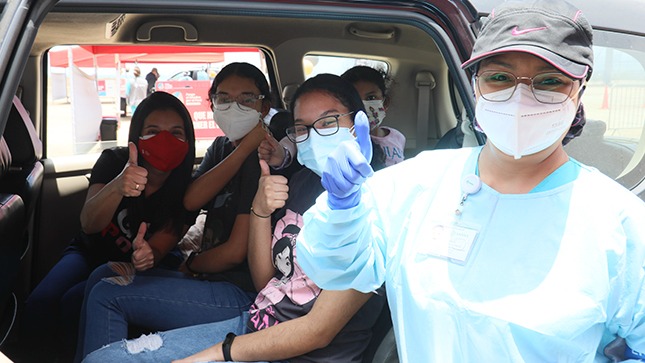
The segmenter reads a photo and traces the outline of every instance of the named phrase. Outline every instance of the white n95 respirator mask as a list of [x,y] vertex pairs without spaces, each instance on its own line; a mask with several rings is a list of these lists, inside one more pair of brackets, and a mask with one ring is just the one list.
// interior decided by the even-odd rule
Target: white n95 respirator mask
[[[577,107],[570,98],[560,104],[549,104],[539,103],[528,86],[524,84],[518,84],[514,93],[509,100],[502,102],[494,102],[486,100],[482,97],[478,99],[476,107],[476,121],[492,144],[501,151],[517,159],[544,150],[555,143],[569,128],[576,115]],[[537,92],[550,93],[550,91],[535,91]],[[507,89],[499,92],[508,92]]]

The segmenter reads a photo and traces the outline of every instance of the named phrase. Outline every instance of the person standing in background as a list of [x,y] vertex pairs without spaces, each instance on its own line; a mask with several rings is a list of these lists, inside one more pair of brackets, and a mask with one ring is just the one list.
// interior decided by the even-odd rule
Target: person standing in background
[[159,74],[157,68],[155,67],[146,75],[146,79],[148,86],[147,90],[147,94],[148,96],[155,91],[155,84],[159,77]]
[[130,106],[133,115],[136,109],[139,104],[147,95],[148,82],[141,76],[141,71],[139,67],[135,65],[133,72],[134,77],[130,79],[127,85],[126,92],[126,97]]

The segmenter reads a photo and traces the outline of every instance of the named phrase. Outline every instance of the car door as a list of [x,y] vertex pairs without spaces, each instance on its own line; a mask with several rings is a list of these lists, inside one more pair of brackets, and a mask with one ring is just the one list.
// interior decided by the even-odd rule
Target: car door
[[[24,71],[38,26],[47,12],[57,1],[4,1],[0,2],[0,134],[0,147],[2,155],[2,167],[0,167],[0,346],[3,344],[11,330],[17,313],[18,303],[15,292],[16,281],[23,275],[19,272],[25,266],[24,259],[30,251],[33,236],[29,227],[32,223],[42,178],[42,166],[37,159],[40,155],[40,141],[36,129],[38,125],[31,121],[27,112],[20,102],[19,96],[24,92],[33,92],[33,90],[24,90],[21,86]],[[27,135],[34,143],[28,146],[31,168],[22,170],[23,162],[22,135]],[[8,123],[16,118],[23,123]],[[26,130],[28,134],[20,134]],[[34,180],[28,179],[34,176]]]

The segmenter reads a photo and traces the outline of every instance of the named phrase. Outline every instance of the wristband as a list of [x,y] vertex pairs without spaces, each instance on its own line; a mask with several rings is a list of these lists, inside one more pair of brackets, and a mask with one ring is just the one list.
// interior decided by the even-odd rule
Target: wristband
[[292,156],[290,151],[289,150],[286,146],[282,145],[285,155],[282,162],[279,166],[275,167],[271,167],[275,170],[281,170],[287,167],[291,164],[292,160]]
[[188,272],[192,274],[193,277],[196,277],[200,274],[191,269],[190,265],[195,257],[198,253],[199,252],[193,251],[192,251],[187,259],[184,264]]
[[222,350],[224,361],[229,362],[233,361],[233,360],[230,353],[231,349],[231,346],[236,336],[236,334],[229,332],[226,336],[226,337],[222,344]]
[[250,209],[251,213],[260,218],[267,218],[271,217],[271,214],[270,214],[266,216],[261,215],[257,213],[254,210],[252,206]]

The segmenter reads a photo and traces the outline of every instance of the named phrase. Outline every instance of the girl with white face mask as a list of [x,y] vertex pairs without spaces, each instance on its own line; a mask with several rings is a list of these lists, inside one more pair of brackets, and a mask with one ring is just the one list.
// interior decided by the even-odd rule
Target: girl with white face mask
[[397,298],[389,300],[400,359],[405,362],[461,362],[484,361],[507,362],[605,362],[645,358],[645,272],[645,202],[597,170],[568,157],[562,143],[578,133],[581,123],[580,96],[593,68],[592,30],[581,10],[562,0],[505,1],[484,20],[470,59],[461,66],[475,73],[476,121],[488,138],[483,147],[428,151],[372,175],[364,168],[369,165],[369,138],[357,132],[358,147],[344,143],[329,155],[320,180],[326,191],[304,215],[304,228],[297,237],[298,260],[304,271],[322,289],[371,291],[385,281],[388,294]]
[[258,166],[257,149],[260,142],[267,134],[262,120],[270,108],[270,91],[265,75],[256,67],[247,63],[231,63],[222,69],[214,80],[208,94],[215,121],[226,136],[217,137],[207,151],[201,164],[194,174],[195,179],[188,189],[184,202],[187,209],[194,211],[202,209],[208,210],[201,245],[201,253],[193,255],[186,265],[186,269],[192,273],[219,273],[238,266],[246,257],[248,221],[250,208],[260,171]]
[[[87,304],[87,321],[83,356],[111,342],[127,338],[127,329],[102,329],[103,324],[119,321],[119,326],[127,328],[127,324],[146,325],[142,320],[151,312],[170,311],[175,313],[157,315],[155,329],[163,330],[200,323],[208,323],[229,319],[247,310],[256,294],[247,262],[248,235],[251,205],[257,188],[260,171],[257,149],[260,142],[267,134],[260,120],[268,112],[270,90],[264,74],[253,65],[246,63],[230,63],[219,72],[210,89],[209,94],[217,121],[227,136],[217,137],[208,149],[183,198],[184,207],[189,211],[207,210],[205,222],[193,225],[191,236],[199,235],[198,247],[181,266],[179,271],[167,271],[141,276],[116,289],[109,283],[103,283],[99,276],[92,275],[90,279],[98,281]],[[136,296],[149,298],[145,304],[137,299],[122,299],[130,291],[136,291]],[[110,309],[115,298],[119,300],[118,308]],[[186,278],[186,273],[194,278]],[[152,306],[149,301],[156,301]]]
[[[137,362],[143,359],[156,362],[257,361],[290,361],[358,363],[370,337],[369,331],[376,320],[384,301],[384,296],[371,293],[360,293],[354,290],[336,291],[323,291],[304,274],[298,263],[296,237],[303,225],[303,214],[323,191],[318,174],[326,160],[326,156],[343,142],[355,142],[352,131],[355,119],[363,118],[367,129],[367,118],[362,110],[362,103],[352,86],[335,75],[323,74],[306,80],[293,97],[295,125],[287,132],[297,143],[304,167],[288,180],[282,175],[270,175],[268,165],[262,161],[262,173],[251,210],[249,234],[249,265],[258,294],[248,311],[228,320],[163,332],[163,348],[131,353],[126,348],[130,343],[114,343],[91,354],[85,362]],[[353,315],[360,311],[360,318],[352,319]],[[320,340],[330,342],[321,348]]]
[[362,99],[370,125],[370,132],[372,143],[377,146],[382,150],[382,154],[375,151],[372,162],[372,167],[376,170],[380,168],[377,163],[382,163],[381,167],[393,165],[404,160],[405,143],[406,141],[405,137],[401,132],[394,128],[381,125],[384,119],[390,103],[390,99],[386,85],[387,77],[385,73],[367,66],[356,66],[349,69],[342,74],[341,78],[353,84]]

